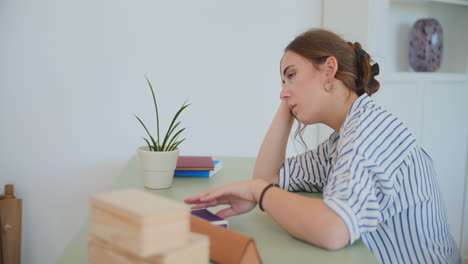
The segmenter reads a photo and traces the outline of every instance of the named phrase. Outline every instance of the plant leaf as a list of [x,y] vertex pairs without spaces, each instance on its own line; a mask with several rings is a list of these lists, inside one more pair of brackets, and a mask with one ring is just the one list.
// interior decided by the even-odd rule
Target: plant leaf
[[159,118],[157,103],[156,98],[153,87],[152,87],[151,83],[145,74],[145,77],[150,87],[154,103],[156,115],[157,129],[157,145],[159,146],[160,135]]
[[136,114],[135,116],[144,128],[147,133],[149,136],[154,145],[155,148],[159,147],[158,146],[156,143],[156,142],[152,136],[143,122]]
[[168,144],[168,141],[170,137],[170,136],[174,131],[180,124],[181,123],[180,121],[178,122],[172,127],[170,131],[168,131],[163,141],[162,148],[164,149],[166,145],[167,142]]
[[167,148],[170,148],[168,149],[172,148],[172,147],[175,143],[178,137],[186,128],[182,128],[184,129],[179,130],[172,138],[168,145],[167,144]]
[[[171,123],[167,131],[165,139],[164,143],[165,141],[166,143],[168,136],[168,135],[174,125],[174,124],[178,117],[182,112],[184,110],[189,106],[191,105],[189,104],[187,105],[185,101],[184,103],[180,109],[178,110]],[[165,145],[163,142],[163,146]]]
[[168,151],[172,151],[176,149],[177,149],[177,147],[186,139],[182,139],[182,140],[175,142],[174,146]]
[[143,137],[143,138],[146,142],[148,146],[150,151],[154,150],[153,149],[150,143],[147,139]]

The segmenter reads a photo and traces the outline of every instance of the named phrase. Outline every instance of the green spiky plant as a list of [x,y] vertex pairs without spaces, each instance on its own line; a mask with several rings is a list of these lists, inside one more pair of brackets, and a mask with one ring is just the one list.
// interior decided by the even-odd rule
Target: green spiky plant
[[159,116],[155,93],[153,88],[149,79],[145,76],[146,79],[151,90],[152,95],[156,114],[157,135],[156,139],[152,136],[148,129],[141,119],[136,115],[135,116],[144,128],[147,133],[149,137],[149,140],[143,136],[143,138],[147,144],[150,151],[164,152],[165,151],[174,151],[186,138],[179,140],[180,134],[187,128],[183,128],[174,133],[180,124],[180,120],[176,123],[178,116],[191,104],[186,104],[187,100],[176,113],[161,143],[160,138],[161,140],[160,133]]

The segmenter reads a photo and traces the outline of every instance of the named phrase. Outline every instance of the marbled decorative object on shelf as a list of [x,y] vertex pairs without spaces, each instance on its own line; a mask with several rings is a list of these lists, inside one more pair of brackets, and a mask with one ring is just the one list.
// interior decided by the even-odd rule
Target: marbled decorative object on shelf
[[409,36],[409,50],[408,57],[410,65],[416,72],[433,72],[440,68],[442,58],[443,46],[443,32],[441,24],[435,19],[428,18],[426,19],[420,19],[415,22]]

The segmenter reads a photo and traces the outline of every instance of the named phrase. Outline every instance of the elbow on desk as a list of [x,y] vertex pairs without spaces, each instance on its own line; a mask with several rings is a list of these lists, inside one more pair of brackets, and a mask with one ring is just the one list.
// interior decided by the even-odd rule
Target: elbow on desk
[[339,236],[329,235],[330,236],[319,238],[320,239],[315,239],[312,241],[306,241],[308,242],[323,249],[330,251],[335,251],[343,248],[347,246],[348,242],[348,241]]
[[323,249],[330,251],[335,251],[343,248],[347,246],[348,242],[340,237],[337,237],[332,235],[328,237],[324,237],[318,240],[316,238],[315,241],[306,241],[308,242]]
[[347,230],[343,230],[340,225],[329,225],[325,228],[322,228],[320,232],[318,233],[315,231],[308,232],[309,234],[305,240],[309,243],[329,251],[335,251],[343,248],[347,246],[349,242],[349,236]]
[[329,240],[325,242],[321,247],[322,248],[329,251],[335,251],[344,248],[347,244],[347,242],[343,242],[342,240],[336,239],[326,239]]

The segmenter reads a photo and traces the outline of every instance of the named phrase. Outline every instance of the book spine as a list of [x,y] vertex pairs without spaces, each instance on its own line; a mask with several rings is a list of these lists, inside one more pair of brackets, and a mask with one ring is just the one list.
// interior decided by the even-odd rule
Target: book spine
[[214,170],[210,171],[196,171],[198,170],[188,171],[184,170],[184,171],[177,170],[174,172],[174,176],[183,177],[211,177],[216,174],[222,169],[222,165],[221,161],[217,160],[214,160],[215,168]]
[[174,175],[176,176],[187,177],[210,177],[210,172],[208,171],[175,171]]

